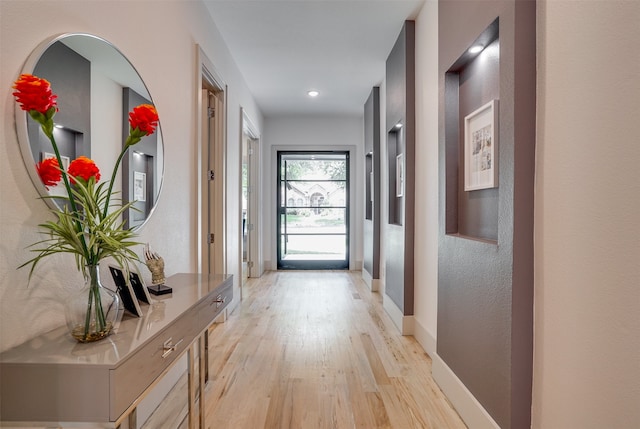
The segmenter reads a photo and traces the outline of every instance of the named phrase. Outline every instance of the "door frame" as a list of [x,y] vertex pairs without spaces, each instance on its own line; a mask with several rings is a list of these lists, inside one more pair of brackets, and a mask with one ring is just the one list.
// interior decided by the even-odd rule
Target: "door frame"
[[[201,273],[226,272],[226,246],[227,242],[226,219],[226,152],[227,132],[226,128],[227,106],[227,87],[212,63],[199,45],[196,45],[198,69],[196,83],[196,106],[197,110],[196,119],[196,165],[197,213],[198,219],[196,223],[197,251],[196,270]],[[210,199],[209,160],[210,156],[209,137],[205,130],[208,125],[208,119],[206,99],[202,91],[222,91],[223,101],[223,107],[220,138],[214,141],[214,163],[213,168],[216,177],[213,181],[213,197],[217,203],[211,204]],[[215,240],[213,248],[210,242],[210,234],[214,234]],[[215,262],[211,264],[210,253],[213,251]],[[209,219],[215,219],[212,226]]]
[[[352,208],[354,204],[355,170],[353,155],[356,151],[353,146],[329,146],[315,147],[296,146],[295,148],[290,146],[273,146],[273,152],[274,160],[273,171],[276,173],[273,175],[275,195],[275,202],[273,214],[275,217],[273,224],[274,232],[273,231],[275,253],[274,261],[275,269],[340,269],[353,270],[354,262],[353,258],[354,254],[353,242],[354,244],[353,217]],[[347,160],[347,186],[346,191],[347,195],[347,199],[345,203],[346,231],[345,235],[347,251],[347,264],[346,268],[336,265],[332,266],[326,261],[307,261],[293,264],[302,268],[280,268],[279,264],[280,256],[280,220],[280,214],[281,206],[279,158],[281,153],[295,153],[299,154],[310,153],[333,153],[345,153]]]
[[[248,163],[248,188],[249,193],[247,202],[248,212],[247,226],[248,230],[248,247],[247,252],[249,265],[247,269],[249,278],[254,277],[261,277],[262,271],[260,262],[259,249],[261,248],[260,237],[260,228],[258,212],[259,204],[259,191],[258,186],[260,175],[259,162],[260,136],[257,128],[244,108],[241,107],[241,140],[247,138],[248,140],[247,152]],[[243,262],[243,245],[239,246],[240,273],[243,272],[242,266]],[[240,202],[242,199],[242,174],[240,176]],[[240,171],[242,172],[242,165],[245,154],[242,153],[240,159]],[[239,232],[239,238],[241,244],[243,242],[242,225]],[[242,203],[240,205],[240,219],[242,219]],[[244,151],[244,143],[241,141],[241,147]]]
[[274,145],[270,147],[270,156],[269,169],[267,178],[270,191],[266,194],[274,196],[265,201],[265,206],[268,206],[268,212],[262,213],[262,216],[266,218],[265,228],[269,229],[268,233],[270,241],[267,245],[270,259],[265,262],[267,262],[266,269],[277,271],[277,230],[276,219],[272,216],[276,213],[277,207],[277,200],[276,196],[279,191],[277,187],[277,155],[278,151],[342,151],[349,152],[350,157],[350,171],[354,179],[350,181],[349,194],[349,199],[350,207],[354,209],[351,212],[349,230],[349,270],[357,270],[361,269],[361,261],[356,261],[356,244],[355,236],[356,230],[355,219],[362,215],[357,210],[356,198],[360,195],[356,192],[357,180],[359,171],[356,159],[361,150],[357,145],[319,145],[315,144],[306,146],[302,145]]

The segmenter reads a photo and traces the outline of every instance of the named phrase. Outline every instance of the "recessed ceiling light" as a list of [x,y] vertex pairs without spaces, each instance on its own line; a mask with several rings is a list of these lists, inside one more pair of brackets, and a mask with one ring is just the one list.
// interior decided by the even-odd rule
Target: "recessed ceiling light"
[[469,53],[474,54],[480,53],[484,48],[484,46],[480,45],[474,45],[469,49]]
[[307,92],[310,97],[317,97],[319,94],[319,92],[315,90],[311,90]]

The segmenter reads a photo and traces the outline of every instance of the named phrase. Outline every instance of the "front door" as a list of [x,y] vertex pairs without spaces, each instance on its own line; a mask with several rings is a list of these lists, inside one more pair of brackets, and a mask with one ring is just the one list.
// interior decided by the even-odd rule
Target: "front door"
[[349,152],[333,152],[305,151],[291,152],[279,151],[278,156],[278,212],[277,216],[278,242],[278,269],[349,269]]

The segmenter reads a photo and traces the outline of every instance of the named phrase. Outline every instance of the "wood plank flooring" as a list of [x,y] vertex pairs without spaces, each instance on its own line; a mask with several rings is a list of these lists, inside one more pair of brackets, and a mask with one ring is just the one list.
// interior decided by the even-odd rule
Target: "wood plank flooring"
[[400,336],[382,308],[380,295],[369,292],[358,272],[336,271],[279,271],[266,273],[260,279],[251,279],[244,288],[244,299],[224,324],[217,324],[210,330],[210,381],[206,394],[206,429],[305,429],[390,428],[394,429],[431,428],[466,428],[431,377],[431,360],[414,338]]

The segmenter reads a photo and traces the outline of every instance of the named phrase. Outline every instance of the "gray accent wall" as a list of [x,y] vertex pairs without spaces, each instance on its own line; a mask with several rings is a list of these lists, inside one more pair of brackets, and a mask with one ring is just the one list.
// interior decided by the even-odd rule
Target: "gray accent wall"
[[[440,230],[439,235],[437,353],[498,424],[502,428],[529,428],[531,419],[532,358],[533,350],[533,212],[535,151],[536,61],[536,1],[474,1],[439,0],[439,104]],[[464,192],[463,117],[492,99],[499,99],[498,164],[498,188]],[[485,49],[483,60],[473,60],[466,52],[478,40],[491,45],[491,50]]]
[[[155,204],[155,181],[160,180],[159,175],[157,141],[158,132],[154,132],[152,135],[143,137],[140,142],[130,148],[125,155],[122,162],[122,193],[123,201],[131,201],[135,199],[134,184],[134,178],[135,172],[145,173],[146,177],[146,189],[144,189],[145,201],[136,201],[130,209],[124,212],[124,218],[126,222],[126,227],[130,228],[142,225],[150,213]],[[129,113],[137,106],[143,104],[152,104],[151,101],[142,96],[130,88],[123,88],[123,145],[128,136],[130,127],[129,122]]]
[[[413,315],[414,293],[414,260],[415,164],[415,21],[406,21],[386,62],[386,101],[387,151],[385,159],[388,169],[388,188],[389,211],[386,229],[385,258],[385,293],[405,315]],[[396,170],[397,158],[401,153],[404,163],[402,196],[397,196]],[[397,123],[402,123],[402,128],[394,128]]]
[[[57,142],[62,155],[68,157],[72,160],[79,156],[91,157],[91,62],[60,42],[55,42],[44,52],[34,68],[34,75],[48,80],[51,84],[53,93],[57,95],[58,111],[53,119],[56,124],[64,126],[67,133],[72,138],[66,139],[62,138]],[[36,162],[40,161],[42,152],[53,152],[50,142],[35,121],[27,121],[29,139]]]
[[365,167],[365,216],[363,228],[363,237],[364,243],[363,254],[363,267],[370,275],[372,279],[380,279],[380,233],[381,213],[380,182],[381,178],[380,125],[380,88],[374,86],[364,106],[364,123]]

